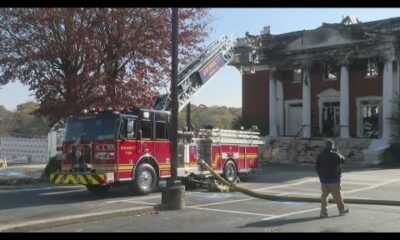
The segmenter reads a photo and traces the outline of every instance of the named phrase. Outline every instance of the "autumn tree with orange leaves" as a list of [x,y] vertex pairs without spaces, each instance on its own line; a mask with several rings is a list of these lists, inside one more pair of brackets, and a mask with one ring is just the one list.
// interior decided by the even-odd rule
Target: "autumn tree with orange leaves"
[[[0,86],[17,80],[28,86],[33,91],[40,106],[36,113],[49,118],[51,125],[69,115],[78,113],[86,108],[97,107],[151,107],[158,96],[158,90],[162,82],[170,78],[171,40],[171,9],[161,8],[47,8],[40,9],[15,8],[11,9],[0,9]],[[187,62],[198,52],[209,31],[209,24],[212,20],[208,9],[189,9],[181,8],[179,12],[179,59],[181,63]]]

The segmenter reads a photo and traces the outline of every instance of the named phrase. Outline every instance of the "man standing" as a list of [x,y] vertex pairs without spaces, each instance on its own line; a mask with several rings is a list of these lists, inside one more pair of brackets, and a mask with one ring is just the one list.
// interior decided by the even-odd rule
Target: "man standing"
[[348,213],[350,209],[345,208],[341,192],[341,164],[345,162],[345,157],[340,153],[338,149],[334,150],[335,145],[333,141],[329,139],[326,142],[326,147],[323,152],[318,155],[316,163],[316,170],[319,176],[321,184],[321,188],[322,192],[321,197],[321,208],[320,217],[323,218],[328,217],[327,207],[328,203],[328,197],[331,193],[336,202],[340,215],[342,216]]

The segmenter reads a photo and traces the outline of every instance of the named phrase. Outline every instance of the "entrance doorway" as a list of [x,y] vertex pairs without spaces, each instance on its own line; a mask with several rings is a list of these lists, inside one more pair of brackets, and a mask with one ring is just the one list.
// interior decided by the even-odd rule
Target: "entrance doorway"
[[319,99],[318,98],[319,126],[321,136],[329,137],[340,136],[340,93],[338,90],[331,88],[327,89],[317,95]]
[[340,132],[340,103],[338,102],[325,102],[323,103],[322,112],[322,135],[328,137],[334,137],[339,136]]
[[302,100],[300,99],[294,99],[292,100],[285,100],[285,135],[288,136],[296,136],[294,135],[299,134],[303,135],[299,132],[301,130],[302,126]]

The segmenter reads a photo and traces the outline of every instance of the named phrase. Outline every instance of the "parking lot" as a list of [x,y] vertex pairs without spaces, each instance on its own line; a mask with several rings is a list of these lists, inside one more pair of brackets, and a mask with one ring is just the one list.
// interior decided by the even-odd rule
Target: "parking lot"
[[[14,220],[37,220],[44,217],[56,217],[71,216],[83,213],[130,209],[134,207],[156,207],[154,210],[121,217],[115,216],[78,224],[65,226],[52,226],[38,231],[104,231],[108,232],[123,231],[143,231],[147,232],[182,231],[186,232],[209,231],[265,231],[278,232],[303,231],[310,232],[333,231],[399,231],[400,207],[394,206],[360,205],[350,204],[350,215],[339,217],[335,204],[329,204],[329,211],[330,217],[326,219],[319,219],[319,203],[282,201],[271,201],[253,198],[238,192],[209,192],[203,188],[185,192],[186,209],[178,211],[161,211],[156,209],[161,202],[161,193],[157,192],[146,196],[135,196],[127,192],[125,188],[113,189],[104,197],[93,196],[83,188],[78,186],[68,187],[60,187],[48,186],[47,188],[15,189],[2,189],[0,193],[14,196],[17,200],[0,209],[1,222],[6,223],[4,216],[8,214],[14,215]],[[240,186],[257,191],[275,195],[288,196],[309,196],[320,197],[320,185],[311,165],[307,166],[277,166],[266,166],[263,172],[241,182]],[[396,169],[362,168],[345,167],[343,175],[343,194],[346,203],[346,198],[361,198],[400,201],[400,193],[396,190],[400,181],[400,170]],[[25,195],[24,201],[18,196]]]

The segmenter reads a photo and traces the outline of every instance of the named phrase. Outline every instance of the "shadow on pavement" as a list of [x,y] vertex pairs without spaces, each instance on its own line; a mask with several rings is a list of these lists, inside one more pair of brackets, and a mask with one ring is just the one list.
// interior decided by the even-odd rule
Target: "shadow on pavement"
[[274,227],[291,224],[296,224],[302,222],[319,221],[323,221],[330,218],[335,217],[339,217],[338,214],[337,216],[333,216],[328,218],[322,218],[322,219],[318,216],[314,216],[286,219],[277,219],[267,220],[249,223],[242,226],[239,228],[249,228],[249,227],[253,228],[258,227],[262,228],[269,227]]
[[121,198],[140,196],[131,192],[129,188],[126,186],[111,189],[106,193],[102,195],[97,195],[90,192],[84,187],[79,186],[75,187],[68,187],[60,186],[54,189],[55,185],[47,185],[43,186],[38,186],[27,188],[2,189],[5,191],[0,193],[0,199],[6,199],[6,201],[2,201],[0,205],[0,210],[13,209],[19,208],[41,206],[63,204],[68,204],[79,203],[102,200],[109,200]]

